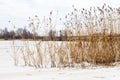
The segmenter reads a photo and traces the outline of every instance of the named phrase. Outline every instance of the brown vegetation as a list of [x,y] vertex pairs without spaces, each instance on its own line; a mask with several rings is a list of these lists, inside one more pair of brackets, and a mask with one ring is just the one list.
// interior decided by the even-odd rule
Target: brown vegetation
[[[110,7],[105,4],[100,8],[99,6],[98,8],[92,7],[88,10],[84,9],[82,10],[78,10],[73,7],[73,12],[72,12],[67,15],[66,14],[64,25],[66,31],[72,31],[72,33],[67,33],[67,36],[62,36],[61,38],[63,39],[59,39],[63,42],[57,42],[53,41],[56,40],[56,37],[51,34],[53,42],[49,41],[45,43],[42,41],[35,41],[34,49],[32,50],[27,41],[24,42],[26,46],[25,45],[24,51],[22,47],[21,49],[21,53],[23,57],[24,58],[22,58],[25,63],[25,65],[31,65],[37,67],[35,68],[43,67],[47,67],[48,63],[49,65],[50,63],[51,67],[58,67],[63,66],[63,67],[67,66],[71,67],[76,65],[74,64],[78,64],[85,65],[82,63],[86,62],[96,65],[100,64],[105,65],[110,65],[115,62],[118,62],[120,58],[120,24],[119,26],[120,20],[120,8],[112,8]],[[50,25],[52,29],[54,24],[52,21],[51,16],[49,19],[48,17],[48,22],[51,22],[47,25],[49,26]],[[37,26],[33,25],[31,26],[33,30],[34,31]],[[51,38],[45,37],[43,38],[47,38],[44,40],[48,40]],[[42,47],[44,46],[44,50],[42,50]],[[35,40],[36,40],[35,36],[34,39]],[[43,42],[44,44],[43,46],[42,44]],[[52,15],[52,14],[53,13],[49,14]]]

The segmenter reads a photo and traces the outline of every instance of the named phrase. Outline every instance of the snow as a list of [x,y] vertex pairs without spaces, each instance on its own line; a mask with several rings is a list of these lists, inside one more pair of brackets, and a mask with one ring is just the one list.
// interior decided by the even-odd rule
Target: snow
[[[34,67],[30,67],[22,65],[15,66],[14,63],[13,58],[12,54],[13,55],[11,47],[12,41],[0,41],[0,80],[120,80],[120,66],[118,65],[119,66],[109,67],[102,67],[104,66],[100,67],[101,66],[97,67],[88,67],[83,69],[79,67],[75,68],[68,68],[70,67],[62,68],[42,68],[44,69],[38,68],[40,69],[35,69]],[[17,45],[19,45],[21,44],[17,41],[19,44]]]
[[17,72],[5,73],[0,73],[0,79],[3,80],[39,80],[37,79],[42,80],[82,80],[80,79],[85,80],[120,80],[120,68],[108,68],[92,69],[72,69],[74,68],[70,69],[57,69],[53,68],[55,69],[42,69],[30,71]]

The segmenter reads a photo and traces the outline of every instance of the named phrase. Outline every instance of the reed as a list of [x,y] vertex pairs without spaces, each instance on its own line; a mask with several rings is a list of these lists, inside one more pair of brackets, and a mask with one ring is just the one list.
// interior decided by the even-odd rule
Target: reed
[[[90,9],[86,9],[78,10],[73,6],[73,11],[67,15],[65,17],[64,25],[63,25],[66,32],[67,36],[62,37],[62,39],[63,41],[56,42],[57,38],[54,36],[52,40],[55,40],[53,41],[45,41],[47,42],[41,41],[37,41],[35,37],[35,35],[33,35],[33,41],[34,45],[30,46],[29,43],[32,41],[23,41],[25,47],[21,49],[22,58],[26,66],[31,65],[37,68],[50,67],[75,67],[75,65],[80,65],[83,67],[87,66],[83,63],[86,62],[87,62],[94,65],[113,65],[111,64],[120,61],[120,30],[119,26],[120,20],[120,8],[113,8],[108,5],[105,4],[101,7],[90,7]],[[57,28],[55,21],[51,21],[53,20],[52,17],[53,15],[51,11],[50,14],[49,18],[45,18],[43,23],[46,31],[48,27],[52,29],[54,29],[56,26]],[[37,26],[34,22],[36,21],[31,21],[30,23],[30,27],[34,33],[37,31],[40,26],[39,20],[37,24]],[[15,56],[15,64],[18,64],[18,59],[17,61]],[[39,19],[38,16],[35,16],[35,17],[38,21]],[[17,51],[13,52],[16,53],[16,52]],[[35,19],[30,19],[33,20]]]

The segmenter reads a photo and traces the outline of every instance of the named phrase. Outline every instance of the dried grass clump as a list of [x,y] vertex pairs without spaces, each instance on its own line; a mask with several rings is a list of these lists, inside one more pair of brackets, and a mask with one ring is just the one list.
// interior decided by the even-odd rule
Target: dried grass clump
[[[34,42],[33,40],[34,45],[30,46],[28,43],[32,41],[23,41],[23,42],[25,46],[24,48],[21,48],[21,50],[20,54],[22,54],[22,58],[26,66],[31,65],[37,68],[42,67],[75,67],[76,63],[77,64],[85,67],[84,62],[87,62],[96,65],[102,64],[103,65],[110,65],[115,62],[119,62],[120,60],[120,23],[120,9],[118,8],[112,8],[110,7],[105,4],[101,7],[91,7],[88,11],[88,9],[77,10],[77,9],[73,7],[73,12],[69,13],[65,18],[64,25],[67,36],[63,36],[63,39],[64,41],[57,42],[56,39],[57,40],[55,36],[53,38],[54,41],[50,41],[46,42],[42,41],[37,41],[34,36]],[[53,29],[56,27],[56,23],[53,22],[56,22],[51,20],[53,20],[51,16],[53,16],[51,11],[49,19],[44,19],[48,22],[44,21],[45,30],[47,31],[48,26],[49,27],[52,29]],[[33,20],[33,22],[30,22],[31,27],[33,32],[34,33],[35,33],[37,29],[38,31],[39,25],[35,25]],[[15,56],[15,64],[18,64],[18,59],[17,61]],[[17,51],[13,52],[16,53],[16,52]]]

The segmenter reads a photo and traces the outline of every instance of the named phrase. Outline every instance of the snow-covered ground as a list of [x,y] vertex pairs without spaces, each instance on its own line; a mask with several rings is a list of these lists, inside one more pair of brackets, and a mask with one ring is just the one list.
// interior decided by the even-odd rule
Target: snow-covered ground
[[[48,68],[40,69],[36,69],[33,67],[26,67],[21,65],[15,66],[14,67],[13,54],[11,46],[12,42],[10,41],[0,41],[0,80],[120,80],[120,67],[119,65],[115,67],[91,67],[93,68],[89,67],[84,69],[80,68],[63,68],[65,69],[61,68],[62,69],[58,68]],[[19,44],[17,45],[20,45],[19,40],[18,42]]]

